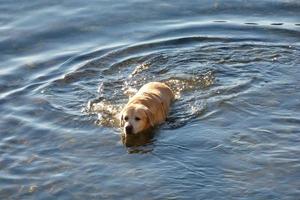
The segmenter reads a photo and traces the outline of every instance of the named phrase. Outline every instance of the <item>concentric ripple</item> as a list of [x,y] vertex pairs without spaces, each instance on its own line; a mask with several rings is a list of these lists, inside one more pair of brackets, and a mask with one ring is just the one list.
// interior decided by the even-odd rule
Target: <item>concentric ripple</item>
[[[0,61],[0,115],[0,199],[297,199],[300,195],[299,182],[300,162],[299,158],[300,86],[300,54],[299,3],[295,1],[242,1],[238,0],[222,1],[96,1],[30,1],[18,2],[5,0],[0,3]],[[115,117],[129,99],[141,86],[150,81],[162,81],[169,85],[176,94],[177,99],[173,102],[167,121],[152,132],[126,137],[120,134],[119,126]]]

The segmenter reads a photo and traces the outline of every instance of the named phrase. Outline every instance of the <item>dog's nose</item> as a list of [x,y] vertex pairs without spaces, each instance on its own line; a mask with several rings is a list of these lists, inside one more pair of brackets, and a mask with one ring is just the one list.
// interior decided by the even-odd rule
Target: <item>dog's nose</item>
[[126,134],[131,134],[133,130],[133,127],[130,125],[129,125],[125,127],[125,130]]

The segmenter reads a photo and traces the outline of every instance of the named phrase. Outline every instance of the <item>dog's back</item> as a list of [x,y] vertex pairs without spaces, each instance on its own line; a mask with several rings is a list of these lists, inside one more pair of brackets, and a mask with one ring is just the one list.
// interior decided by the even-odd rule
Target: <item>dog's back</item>
[[141,87],[139,91],[130,99],[127,105],[132,104],[138,104],[140,103],[144,105],[150,109],[156,117],[155,121],[159,124],[165,121],[166,120],[169,109],[171,103],[174,98],[174,95],[172,91],[166,84],[159,82],[150,82]]

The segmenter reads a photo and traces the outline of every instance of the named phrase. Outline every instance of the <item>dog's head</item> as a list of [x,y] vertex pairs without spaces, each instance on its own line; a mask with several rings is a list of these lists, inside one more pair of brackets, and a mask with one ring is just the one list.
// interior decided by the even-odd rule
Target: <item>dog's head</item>
[[154,126],[154,123],[153,114],[146,106],[137,104],[135,104],[124,108],[122,112],[121,113],[120,124],[122,128],[123,126],[124,133],[129,134],[135,134]]

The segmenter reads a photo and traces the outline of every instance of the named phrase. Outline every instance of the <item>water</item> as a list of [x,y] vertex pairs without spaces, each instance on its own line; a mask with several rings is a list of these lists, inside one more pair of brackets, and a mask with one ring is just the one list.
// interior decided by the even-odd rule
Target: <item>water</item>
[[[299,1],[177,1],[81,1],[12,1],[2,0],[0,6],[0,115],[0,199],[298,199],[300,194],[300,135],[299,131],[300,123],[300,26]],[[177,94],[177,100],[173,103],[168,121],[152,133],[125,140],[120,135],[120,130],[112,117],[127,101],[129,93],[139,88],[143,83],[156,80],[170,83]],[[93,109],[97,104],[98,110]]]

